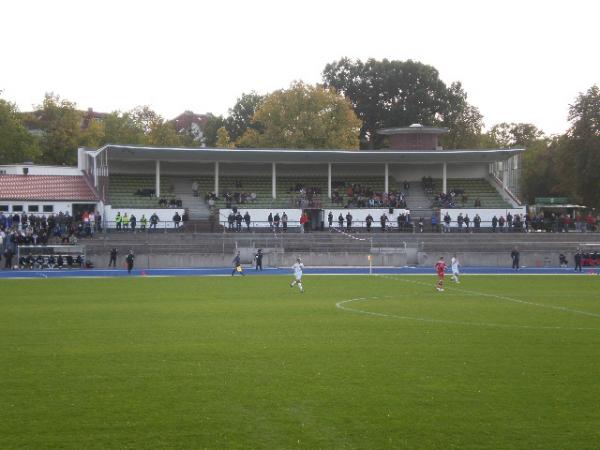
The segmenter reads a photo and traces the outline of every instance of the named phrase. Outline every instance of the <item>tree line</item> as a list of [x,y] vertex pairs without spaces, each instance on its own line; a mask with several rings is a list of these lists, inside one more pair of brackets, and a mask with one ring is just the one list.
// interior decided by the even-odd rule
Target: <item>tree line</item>
[[69,166],[76,162],[76,150],[79,146],[96,147],[109,143],[178,147],[343,149],[366,150],[387,147],[386,137],[376,133],[376,129],[420,123],[424,125],[446,127],[449,131],[442,139],[443,148],[497,148],[526,147],[522,162],[522,190],[525,201],[532,202],[536,196],[563,196],[592,207],[600,207],[600,95],[597,85],[577,96],[568,108],[569,129],[561,136],[548,136],[533,124],[519,123],[499,123],[484,131],[483,116],[477,107],[471,104],[460,82],[444,83],[435,67],[414,61],[374,60],[361,61],[344,58],[324,66],[321,84],[311,85],[298,81],[283,89],[263,95],[252,92],[242,94],[225,116],[208,115],[202,131],[202,140],[188,131],[178,131],[173,124],[145,105],[126,112],[115,111],[82,127],[85,113],[77,110],[74,103],[49,93],[33,112],[21,113],[12,102],[0,98],[0,165],[28,161]]

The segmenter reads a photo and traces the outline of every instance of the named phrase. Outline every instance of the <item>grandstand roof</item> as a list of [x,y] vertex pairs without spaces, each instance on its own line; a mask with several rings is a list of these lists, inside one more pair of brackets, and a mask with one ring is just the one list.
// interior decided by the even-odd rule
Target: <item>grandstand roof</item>
[[36,200],[51,201],[84,201],[97,202],[97,197],[86,182],[83,176],[28,175],[12,175],[2,174],[0,177],[0,199],[7,200],[11,200],[32,201]]
[[236,149],[186,148],[157,147],[109,144],[95,151],[88,151],[92,156],[104,151],[108,153],[109,159],[137,161],[150,160],[158,160],[178,162],[218,162],[297,163],[434,163],[451,162],[474,163],[487,163],[505,160],[524,151],[524,149],[427,150],[377,150],[373,151],[343,150],[277,149]]

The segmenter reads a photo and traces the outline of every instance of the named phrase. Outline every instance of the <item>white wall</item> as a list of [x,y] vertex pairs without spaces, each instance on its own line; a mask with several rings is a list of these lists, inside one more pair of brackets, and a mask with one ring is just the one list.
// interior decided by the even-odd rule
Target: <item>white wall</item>
[[454,228],[458,226],[456,220],[459,214],[462,213],[463,217],[468,214],[470,221],[470,227],[473,227],[473,219],[477,213],[480,215],[481,221],[481,227],[491,227],[491,221],[494,215],[499,219],[502,215],[505,219],[509,211],[513,217],[516,214],[523,215],[527,212],[525,207],[518,207],[520,208],[500,209],[473,209],[466,208],[444,209],[440,209],[440,225],[442,224],[444,215],[448,212],[452,220],[450,227]]
[[115,228],[115,219],[117,212],[120,212],[122,216],[125,212],[130,216],[134,214],[137,220],[137,226],[139,229],[141,216],[145,215],[148,220],[148,228],[150,225],[150,218],[155,212],[159,218],[159,223],[156,228],[173,228],[174,226],[172,219],[177,211],[181,217],[184,212],[184,208],[152,209],[145,209],[141,208],[137,209],[131,208],[118,208],[114,209],[108,204],[104,209],[104,215],[103,213],[105,227],[110,228]]
[[23,168],[28,168],[28,175],[49,175],[72,176],[82,176],[83,172],[76,167],[50,166],[26,165],[5,165],[0,167],[0,173],[3,172],[6,174],[19,175],[23,175]]
[[[396,223],[398,215],[408,213],[410,210],[394,208],[394,213],[390,214],[388,208],[375,208],[371,209],[323,209],[323,221],[327,227],[327,218],[330,210],[334,217],[333,221],[336,226],[340,212],[346,221],[345,216],[349,211],[353,217],[353,221],[356,227],[362,227],[366,226],[364,222],[370,213],[374,220],[373,226],[378,226],[381,215],[385,213],[391,222]],[[252,222],[261,222],[266,223],[270,212],[274,216],[277,212],[281,216],[285,211],[288,216],[288,226],[298,226],[302,210],[300,209],[262,209],[238,208],[239,212],[244,215],[247,210],[250,215]],[[232,209],[219,209],[219,222],[227,227],[227,219]],[[264,224],[257,224],[257,226],[263,226]],[[417,219],[415,216],[410,219]]]
[[[42,201],[10,201],[0,200],[0,205],[9,205],[9,212],[14,214],[13,207],[15,205],[23,205],[23,211],[29,214],[28,207],[30,205],[36,205],[40,207],[38,213],[34,213],[32,214],[40,215],[44,214],[47,216],[51,214],[59,214],[60,212],[72,214],[72,208],[73,202],[64,202]],[[52,213],[48,212],[44,213],[43,208],[44,205],[52,205],[54,208]],[[86,204],[90,204],[95,202],[76,202],[74,203]],[[4,214],[8,214],[5,211]],[[20,214],[22,212],[17,212]]]
[[[252,222],[262,222],[266,223],[269,213],[273,213],[273,217],[277,212],[281,217],[284,211],[288,217],[288,226],[290,227],[299,225],[300,217],[302,213],[302,209],[260,209],[238,208],[238,210],[243,216],[247,210],[250,215]],[[219,209],[219,221],[222,225],[227,226],[227,220],[229,215],[232,210],[230,209]],[[257,224],[258,226],[262,226],[264,224]]]
[[[374,218],[374,225],[380,224],[379,223],[380,218],[384,212],[390,221],[396,223],[398,216],[403,213],[406,214],[411,212],[409,210],[405,209],[394,208],[394,213],[389,213],[389,208],[374,208],[370,209],[324,209],[325,222],[327,223],[327,217],[330,211],[332,212],[334,224],[338,224],[337,223],[340,212],[345,219],[346,215],[349,211],[353,218],[353,222],[356,222],[356,226],[365,226],[365,224],[360,222],[364,222],[369,214]],[[415,219],[415,217],[411,217],[411,219]]]

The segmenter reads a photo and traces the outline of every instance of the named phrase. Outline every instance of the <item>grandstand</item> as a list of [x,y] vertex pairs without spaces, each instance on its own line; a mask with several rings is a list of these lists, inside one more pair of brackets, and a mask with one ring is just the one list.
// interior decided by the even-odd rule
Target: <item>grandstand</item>
[[[154,179],[151,175],[129,174],[116,174],[110,176],[108,195],[108,202],[115,208],[159,208],[159,198],[156,197]],[[160,197],[168,202],[175,199],[174,192],[167,190]],[[169,185],[166,177],[161,177],[161,185]]]
[[[452,192],[456,193],[455,197],[456,207],[482,208],[493,209],[505,209],[513,206],[501,196],[497,189],[492,186],[488,180],[480,178],[449,178],[447,181],[447,192]],[[433,193],[430,197],[433,207],[444,207],[435,196],[443,191],[441,179],[433,179]],[[479,200],[478,206],[474,205],[477,200]]]
[[[295,253],[309,254],[312,261],[324,264],[363,264],[367,253],[375,254],[377,264],[422,264],[422,253],[459,250],[463,246],[470,250],[497,248],[489,243],[489,235],[462,237],[456,225],[458,215],[480,216],[482,231],[490,226],[493,216],[524,215],[526,210],[512,193],[510,183],[517,178],[518,172],[509,172],[519,166],[512,162],[524,149],[460,150],[442,150],[433,137],[440,129],[409,128],[388,130],[393,149],[368,151],[332,150],[165,148],[109,144],[97,150],[79,149],[78,168],[27,167],[17,166],[0,169],[0,177],[5,177],[5,186],[12,186],[14,176],[32,185],[43,176],[70,176],[64,186],[78,185],[81,196],[63,193],[59,197],[50,189],[43,189],[47,195],[39,200],[17,196],[14,189],[5,189],[0,208],[6,215],[25,212],[39,215],[59,211],[76,215],[95,209],[102,222],[83,228],[92,232],[78,232],[75,218],[76,237],[83,238],[108,229],[89,242],[89,257],[100,265],[111,244],[131,248],[139,254],[147,267],[202,266],[228,263],[230,253],[237,247],[249,254],[260,246],[279,258],[277,264],[287,264],[286,259]],[[115,214],[148,218],[155,214],[160,218],[158,227],[146,233],[113,232]],[[541,252],[545,244],[527,246],[533,240],[520,226],[505,236],[495,236],[499,256],[513,242],[522,242],[526,252]],[[305,232],[328,230],[327,217],[330,211],[334,218],[334,228],[338,227],[338,216],[352,215],[351,237],[332,232],[300,234],[300,219],[303,214],[310,219]],[[251,217],[250,227],[243,226],[243,233],[229,233],[227,219],[235,207],[242,215],[248,212]],[[285,211],[288,218],[287,234],[273,232],[266,221],[269,213],[281,215]],[[452,247],[447,246],[449,239],[430,223],[431,218],[439,222],[447,212],[451,217]],[[454,193],[452,205],[439,202],[438,193]],[[401,135],[428,134],[427,139],[402,141]],[[577,241],[586,242],[582,235],[568,240],[563,250],[568,252]],[[185,227],[175,228],[173,216],[186,217]],[[365,233],[367,215],[374,218],[371,233]],[[379,221],[384,215],[388,220],[383,234]],[[165,232],[176,228],[180,233],[172,236]],[[418,148],[410,148],[410,141],[419,143]],[[422,221],[424,234],[416,224]],[[225,234],[217,237],[208,230]]]

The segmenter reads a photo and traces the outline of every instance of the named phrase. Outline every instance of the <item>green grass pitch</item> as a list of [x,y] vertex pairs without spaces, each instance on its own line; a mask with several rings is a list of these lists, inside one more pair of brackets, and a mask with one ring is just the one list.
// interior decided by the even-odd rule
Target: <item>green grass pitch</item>
[[433,276],[305,276],[306,294],[289,287],[291,276],[170,278],[1,280],[0,317],[0,449],[541,449],[600,449],[600,276],[464,276],[459,286],[448,281],[445,293],[435,291]]

